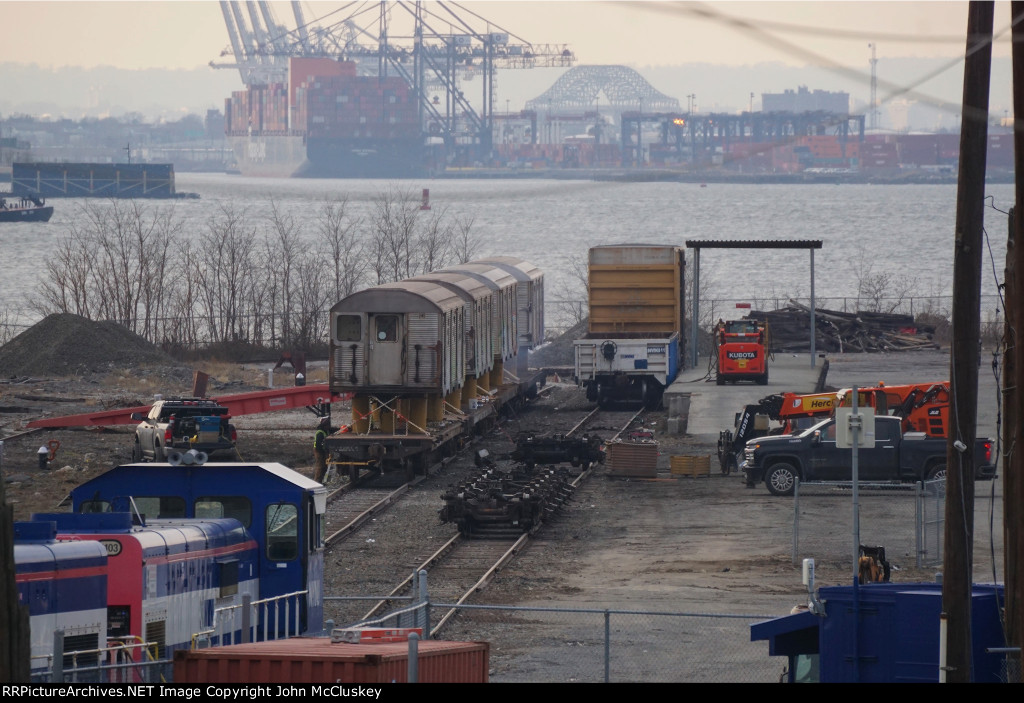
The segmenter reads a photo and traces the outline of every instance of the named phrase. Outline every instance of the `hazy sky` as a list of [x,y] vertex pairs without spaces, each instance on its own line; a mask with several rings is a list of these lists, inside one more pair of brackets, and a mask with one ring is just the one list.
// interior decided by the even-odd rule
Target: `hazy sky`
[[[517,0],[513,2],[475,0],[461,5],[531,43],[569,44],[580,64],[668,65],[697,62],[738,65],[777,59],[796,66],[833,61],[845,66],[867,70],[870,55],[869,42],[875,42],[879,59],[908,56],[958,56],[964,52],[967,9],[966,2],[833,2],[820,0],[799,2],[711,2],[705,3]],[[212,0],[145,1],[141,0],[101,1],[0,0],[0,60],[39,64],[44,67],[109,65],[121,68],[197,68],[217,59],[229,42],[219,4]],[[307,22],[321,17],[346,3],[302,2]],[[273,1],[274,12],[283,25],[295,27],[289,3]],[[1009,1],[996,7],[996,33],[1009,26]],[[361,24],[374,24],[377,3],[365,3],[370,9]],[[1008,56],[1008,33],[995,53]],[[396,26],[403,13],[393,9]]]

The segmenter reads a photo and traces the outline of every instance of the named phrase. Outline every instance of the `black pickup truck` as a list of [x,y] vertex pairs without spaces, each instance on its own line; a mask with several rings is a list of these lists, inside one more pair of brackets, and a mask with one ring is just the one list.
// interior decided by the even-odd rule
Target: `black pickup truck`
[[[762,480],[772,495],[792,495],[797,479],[804,481],[850,481],[852,477],[852,449],[836,447],[835,418],[820,422],[800,434],[768,436],[751,440],[746,444],[743,464],[739,467],[745,474],[747,487],[753,487]],[[858,477],[861,482],[914,482],[944,478],[946,471],[946,438],[927,438],[923,433],[902,433],[900,418],[892,416],[875,416],[875,441],[861,443],[858,448]],[[995,478],[995,467],[992,461],[993,439],[977,439],[974,456],[976,481]]]

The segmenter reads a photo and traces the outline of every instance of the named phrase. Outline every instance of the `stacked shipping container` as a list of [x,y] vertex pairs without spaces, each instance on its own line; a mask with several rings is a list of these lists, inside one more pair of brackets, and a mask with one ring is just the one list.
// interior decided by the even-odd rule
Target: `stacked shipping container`
[[247,91],[235,91],[225,104],[226,132],[232,139],[239,172],[255,175],[315,175],[339,177],[412,177],[423,172],[425,152],[418,102],[404,78],[358,76],[355,63],[321,58],[292,58],[289,67],[289,82],[250,86]]

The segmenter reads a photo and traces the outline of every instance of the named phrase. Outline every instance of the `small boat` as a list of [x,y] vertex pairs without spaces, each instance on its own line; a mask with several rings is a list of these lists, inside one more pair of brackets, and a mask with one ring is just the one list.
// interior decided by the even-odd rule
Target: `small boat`
[[13,222],[48,222],[53,213],[53,207],[45,205],[45,200],[32,196],[22,196],[17,200],[0,197],[0,223]]

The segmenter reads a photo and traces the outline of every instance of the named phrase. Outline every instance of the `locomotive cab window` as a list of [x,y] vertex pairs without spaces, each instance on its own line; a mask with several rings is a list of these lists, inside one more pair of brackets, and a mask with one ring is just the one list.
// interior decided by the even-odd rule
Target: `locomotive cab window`
[[266,513],[266,533],[267,559],[274,561],[287,561],[294,560],[299,554],[298,510],[295,505],[286,503],[279,503],[267,506]]
[[252,509],[250,500],[243,496],[204,496],[198,498],[194,505],[194,517],[199,518],[235,518],[247,528],[251,527],[252,519]]
[[361,319],[359,315],[338,315],[336,322],[336,337],[339,342],[356,342],[361,340],[362,331]]
[[185,499],[179,496],[143,496],[133,498],[139,513],[148,518],[187,518]]
[[396,342],[398,339],[398,316],[394,315],[380,315],[375,318],[375,323],[376,327],[375,334],[375,339],[380,342]]

